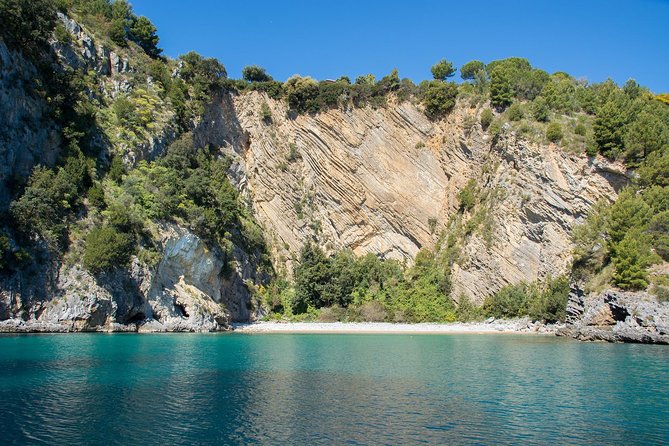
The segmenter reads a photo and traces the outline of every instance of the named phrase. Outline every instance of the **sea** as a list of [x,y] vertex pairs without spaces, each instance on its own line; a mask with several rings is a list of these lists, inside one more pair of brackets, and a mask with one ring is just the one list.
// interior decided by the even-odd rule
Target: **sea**
[[669,346],[629,344],[587,343],[552,336],[500,334],[103,334],[0,335],[0,445],[46,444],[59,445],[397,445],[402,444],[467,445],[638,445],[669,444]]

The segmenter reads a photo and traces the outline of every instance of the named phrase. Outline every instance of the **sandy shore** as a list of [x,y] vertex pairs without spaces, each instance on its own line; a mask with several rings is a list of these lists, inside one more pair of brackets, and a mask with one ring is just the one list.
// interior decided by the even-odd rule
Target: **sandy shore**
[[433,323],[408,324],[402,323],[374,323],[370,322],[352,323],[332,322],[334,323],[312,322],[259,322],[248,324],[233,324],[233,331],[243,333],[393,333],[424,334],[485,333],[502,333],[553,334],[557,330],[556,326],[533,323],[526,320],[518,320],[514,321],[500,321],[473,323],[449,323],[445,324]]

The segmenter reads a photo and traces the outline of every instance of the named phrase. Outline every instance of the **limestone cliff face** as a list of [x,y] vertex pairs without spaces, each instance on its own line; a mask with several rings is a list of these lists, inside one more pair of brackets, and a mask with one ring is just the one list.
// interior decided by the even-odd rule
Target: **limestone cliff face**
[[[495,142],[479,127],[479,110],[460,103],[446,119],[433,123],[416,105],[406,102],[375,109],[332,110],[313,116],[291,116],[285,105],[256,92],[217,99],[209,113],[207,135],[236,158],[232,170],[240,189],[245,191],[271,245],[276,265],[290,267],[304,242],[314,239],[328,251],[348,247],[358,254],[372,253],[410,263],[421,247],[433,247],[439,235],[459,212],[457,193],[473,178],[486,198],[476,209],[485,213],[484,230],[476,230],[462,238],[462,254],[453,267],[454,298],[464,294],[478,302],[505,285],[523,280],[530,281],[567,272],[571,258],[570,230],[598,199],[615,199],[617,189],[626,181],[623,168],[578,154],[570,154],[552,145],[532,143],[519,137],[507,127]],[[271,119],[264,119],[260,112],[263,102],[271,109]],[[475,217],[465,212],[464,220]]]
[[61,142],[59,130],[50,117],[47,105],[33,90],[34,80],[37,76],[37,68],[18,52],[9,49],[0,38],[0,193],[0,213],[9,207],[13,185],[17,179],[27,177],[35,164],[51,166],[55,163]]
[[204,241],[189,231],[174,225],[165,225],[160,232],[162,250],[158,263],[151,269],[134,258],[130,267],[99,276],[93,276],[76,263],[53,264],[53,268],[15,276],[9,281],[0,283],[0,331],[215,331],[228,329],[230,321],[248,321],[258,318],[260,310],[246,284],[257,279],[254,275],[256,269],[242,250],[235,248],[232,254],[235,266],[231,271],[224,271],[224,254],[208,247]]

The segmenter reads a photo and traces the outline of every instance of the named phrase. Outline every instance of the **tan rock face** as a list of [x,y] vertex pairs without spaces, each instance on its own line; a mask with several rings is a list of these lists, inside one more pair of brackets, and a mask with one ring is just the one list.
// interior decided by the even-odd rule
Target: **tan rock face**
[[[599,198],[615,199],[617,187],[625,182],[623,171],[600,160],[595,162],[582,155],[569,154],[554,146],[529,143],[505,128],[495,145],[479,125],[478,110],[461,104],[443,121],[431,122],[417,106],[407,102],[376,109],[331,110],[314,116],[290,116],[284,104],[255,92],[232,98],[236,121],[231,125],[228,118],[208,123],[235,160],[233,167],[239,188],[245,192],[268,238],[276,264],[289,270],[304,241],[315,240],[329,252],[346,247],[360,255],[370,252],[411,263],[421,246],[431,248],[451,217],[458,212],[457,194],[472,177],[481,190],[487,192],[485,230],[474,230],[462,240],[463,254],[453,268],[454,298],[464,294],[477,302],[507,284],[564,273],[571,260],[570,230]],[[230,116],[230,98],[222,98],[219,115]],[[272,120],[263,120],[260,112],[263,102],[270,105]]]

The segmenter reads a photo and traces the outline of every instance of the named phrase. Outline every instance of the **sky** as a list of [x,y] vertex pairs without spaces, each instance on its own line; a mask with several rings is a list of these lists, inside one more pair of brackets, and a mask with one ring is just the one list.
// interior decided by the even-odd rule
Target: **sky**
[[525,57],[535,66],[549,72],[564,71],[575,77],[598,83],[610,77],[620,84],[631,78],[657,93],[669,92],[669,0],[582,0],[578,1],[514,0],[437,1],[433,0],[345,0],[322,2],[309,1],[221,0],[131,0],[136,14],[148,16],[157,28],[164,54],[173,58],[193,50],[207,57],[215,57],[225,64],[229,77],[240,78],[243,66],[260,65],[277,80],[284,80],[294,74],[307,75],[319,80],[373,73],[378,79],[397,67],[400,77],[408,77],[417,83],[431,77],[430,66],[444,58],[458,66],[475,59],[487,62],[508,57]]

